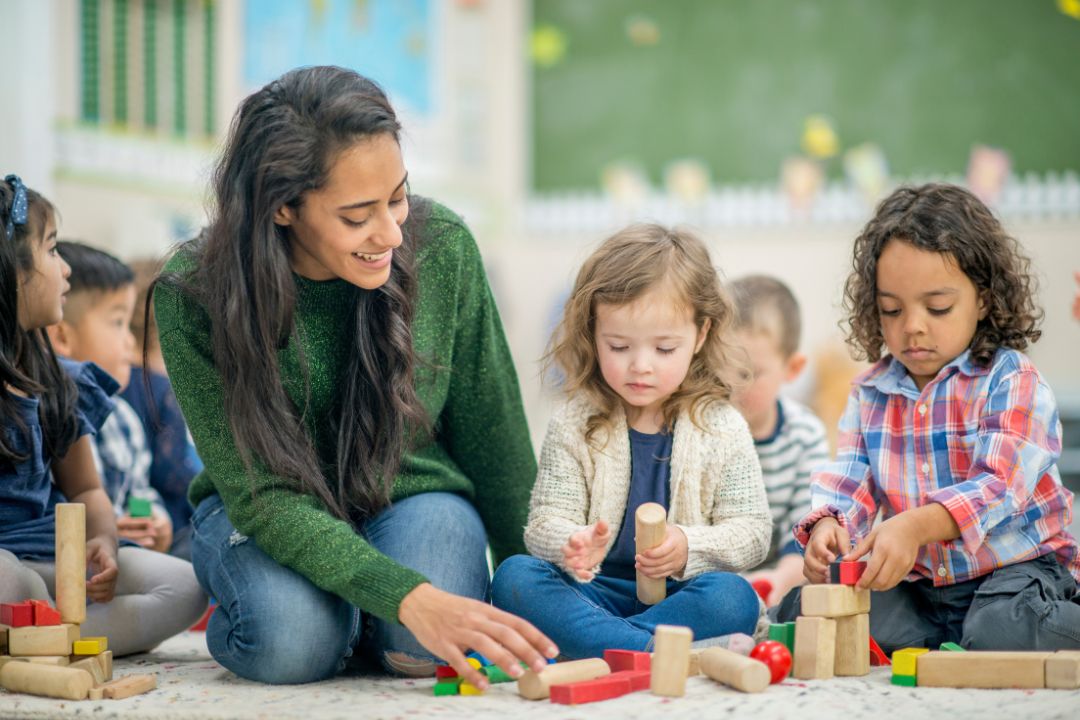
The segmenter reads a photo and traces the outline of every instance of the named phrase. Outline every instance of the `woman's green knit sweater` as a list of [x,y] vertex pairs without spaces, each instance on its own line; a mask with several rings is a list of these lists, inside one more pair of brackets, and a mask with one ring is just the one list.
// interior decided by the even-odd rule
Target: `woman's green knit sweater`
[[[417,255],[419,294],[413,326],[413,343],[419,357],[432,362],[435,370],[418,368],[417,391],[435,426],[433,440],[407,454],[391,491],[394,500],[429,491],[457,492],[471,499],[484,522],[496,561],[524,550],[522,538],[536,467],[514,367],[475,241],[460,217],[434,203]],[[333,517],[315,497],[298,492],[293,481],[274,475],[256,460],[253,476],[246,471],[223,410],[222,382],[212,360],[210,317],[196,301],[174,289],[160,285],[155,294],[156,320],[169,375],[205,469],[191,484],[189,496],[193,506],[214,493],[220,494],[232,524],[271,557],[366,612],[396,623],[402,598],[427,579],[375,550],[350,524]],[[349,348],[349,316],[358,288],[342,280],[312,281],[297,276],[297,321],[309,370],[310,392],[306,427],[325,466],[334,467],[336,439],[329,420]],[[303,374],[296,347],[291,344],[277,354],[284,385],[299,408],[304,400]],[[171,259],[165,270],[182,274],[193,269],[192,259],[181,251]]]

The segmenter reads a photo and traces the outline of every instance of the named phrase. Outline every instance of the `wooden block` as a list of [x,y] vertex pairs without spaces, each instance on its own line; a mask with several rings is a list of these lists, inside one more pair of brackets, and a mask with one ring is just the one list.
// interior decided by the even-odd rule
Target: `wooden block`
[[869,614],[864,614],[855,615],[836,618],[836,634],[834,664],[834,672],[836,676],[863,676],[868,674],[870,665],[869,636]]
[[689,628],[680,626],[657,625],[654,635],[655,650],[651,665],[651,690],[653,694],[671,697],[681,697],[684,693],[690,659],[690,646],[693,640],[693,633]]
[[98,655],[86,657],[74,657],[68,667],[84,670],[92,675],[95,685],[103,684],[112,680],[112,651],[106,651]]
[[1045,684],[1046,688],[1063,689],[1080,689],[1080,651],[1058,651],[1046,659],[1045,666]]
[[495,684],[511,682],[515,682],[516,678],[512,677],[496,665],[489,665],[481,668],[481,672],[487,677],[490,683]]
[[85,505],[78,503],[60,503],[55,506],[56,542],[55,584],[56,604],[61,616],[62,622],[80,624],[86,620],[86,550]]
[[0,624],[10,627],[24,627],[33,625],[33,610],[28,600],[21,603],[0,603]]
[[852,586],[842,585],[817,584],[803,586],[801,593],[801,615],[832,618],[852,615],[870,613],[870,591],[866,589],[858,590]]
[[604,660],[607,662],[613,673],[624,671],[651,670],[651,666],[650,662],[651,658],[651,654],[647,652],[613,649],[609,649],[604,651]]
[[84,656],[89,655],[96,655],[107,650],[107,637],[87,637],[74,641],[71,654]]
[[892,660],[893,674],[913,677],[917,675],[917,657],[930,651],[926,648],[904,648],[893,653]]
[[9,662],[0,667],[0,686],[12,692],[20,692],[62,699],[79,700],[86,699],[93,684],[92,678],[84,671],[59,666],[35,664],[27,662]]
[[939,650],[943,651],[947,651],[962,652],[966,650],[963,647],[956,643],[952,642],[944,642],[939,646]]
[[41,664],[61,666],[70,666],[70,657],[67,655],[60,655],[58,656],[23,656],[28,662]]
[[[657,546],[663,541],[666,533],[666,512],[662,505],[655,503],[644,503],[637,508],[635,515],[635,540],[636,552],[640,554]],[[666,578],[650,578],[638,571],[636,577],[638,600],[644,604],[651,605],[656,604],[666,598]]]
[[151,501],[145,498],[135,497],[130,497],[128,501],[128,514],[133,518],[148,518],[152,516],[152,505]]
[[440,679],[458,677],[457,671],[452,667],[448,665],[439,665],[436,668],[435,678]]
[[592,679],[610,674],[610,668],[604,660],[596,658],[580,660],[551,664],[539,673],[528,669],[517,682],[519,694],[525,699],[536,700],[548,698],[551,685],[565,684]]
[[4,655],[7,654],[8,630],[9,629],[7,625],[0,624],[0,655]]
[[61,624],[60,613],[47,602],[42,600],[32,599],[28,601],[31,605],[33,612],[33,624],[36,626],[49,626]]
[[[621,696],[632,692],[632,683],[627,675],[635,671],[624,671],[591,680],[568,684],[554,685],[550,688],[550,699],[552,703],[571,705],[581,704],[605,700]],[[648,678],[649,673],[644,671],[636,671]]]
[[156,675],[150,674],[141,674],[137,675],[129,675],[101,686],[104,698],[109,699],[123,699],[150,691],[156,688]]
[[483,695],[485,691],[463,680],[458,687],[458,694],[472,696]]
[[438,696],[446,696],[459,694],[459,686],[461,682],[460,678],[447,678],[433,685],[433,695]]
[[700,665],[700,655],[703,650],[699,649],[691,649],[689,659],[689,665],[687,675],[689,677],[693,677],[701,674]]
[[18,661],[26,662],[29,659],[25,657],[13,657],[9,655],[0,655],[0,667],[9,662]]
[[1045,684],[1045,662],[1053,653],[1045,652],[1012,652],[978,651],[955,652],[945,651],[931,651],[918,656],[916,677],[918,687],[991,688],[1043,688]]
[[[796,649],[793,665],[793,677],[800,679],[827,679],[834,676],[835,647],[836,643],[836,620],[831,618],[799,616],[796,621]],[[831,586],[829,587],[847,588],[847,586]]]
[[867,564],[865,561],[839,561],[831,563],[829,567],[830,575],[829,582],[832,584],[855,585],[865,571]]
[[93,700],[102,700],[104,696],[104,691],[102,686],[96,686],[91,688],[88,695],[88,699]]
[[9,631],[9,650],[11,655],[36,656],[44,656],[71,655],[73,643],[79,639],[79,626],[71,623],[65,623],[60,625],[39,627],[33,626],[13,628]]
[[770,685],[771,675],[768,666],[763,663],[723,648],[714,647],[703,650],[700,656],[700,664],[701,672],[712,679],[741,691],[751,693],[760,692]]
[[786,623],[778,623],[770,624],[769,630],[768,639],[775,640],[784,644],[792,654],[794,653],[795,641],[795,622],[788,622]]
[[915,676],[899,675],[894,674],[891,678],[891,684],[899,686],[916,687],[917,684]]

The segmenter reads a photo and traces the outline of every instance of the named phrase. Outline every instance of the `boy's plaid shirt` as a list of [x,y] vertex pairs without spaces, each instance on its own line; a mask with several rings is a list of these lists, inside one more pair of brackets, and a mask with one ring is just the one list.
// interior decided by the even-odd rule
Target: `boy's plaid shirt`
[[804,548],[814,523],[823,516],[833,516],[849,531],[854,544],[867,535],[880,508],[884,520],[906,510],[937,501],[949,511],[962,532],[959,539],[922,546],[908,579],[931,578],[936,586],[950,585],[988,574],[998,568],[1052,553],[1080,582],[1080,553],[1075,539],[1066,530],[1072,518],[1072,493],[1062,486],[1056,464],[1061,452],[1061,426],[1053,394],[1029,359],[1018,351],[1001,349],[988,369],[973,364],[967,351],[952,361],[920,392],[900,362],[887,356],[857,378],[840,424],[837,459],[812,475],[812,511],[794,528],[796,539]]

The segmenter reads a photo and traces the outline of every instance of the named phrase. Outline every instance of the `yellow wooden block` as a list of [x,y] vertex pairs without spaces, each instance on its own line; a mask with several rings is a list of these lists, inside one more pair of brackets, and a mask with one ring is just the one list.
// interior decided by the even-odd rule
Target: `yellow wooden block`
[[482,665],[481,661],[476,658],[469,657],[471,658],[466,658],[468,664],[476,669],[481,669]]
[[870,609],[870,591],[866,589],[857,589],[853,586],[833,584],[805,585],[801,591],[801,615],[832,618],[869,613]]
[[76,655],[97,655],[107,650],[107,637],[89,637],[83,638],[74,642],[71,654]]
[[73,645],[79,638],[79,625],[66,623],[53,626],[33,626],[10,628],[8,632],[9,653],[14,656],[55,656],[71,654]]
[[929,648],[906,648],[895,651],[891,657],[892,671],[894,675],[916,676],[917,662],[918,656],[929,652]]
[[484,691],[467,682],[462,682],[459,687],[459,695],[483,695]]
[[917,686],[922,687],[986,688],[1045,688],[1045,661],[1053,654],[1047,652],[976,651],[956,652],[950,651],[931,651],[917,656]]

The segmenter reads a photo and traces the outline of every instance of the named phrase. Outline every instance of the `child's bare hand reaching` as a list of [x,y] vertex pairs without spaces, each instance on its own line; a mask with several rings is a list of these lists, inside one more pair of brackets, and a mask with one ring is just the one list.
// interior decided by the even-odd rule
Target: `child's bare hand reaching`
[[596,576],[592,570],[605,558],[611,534],[610,528],[605,520],[600,520],[596,523],[571,535],[567,543],[563,548],[564,565],[580,579],[586,581],[590,581]]
[[685,533],[677,526],[668,523],[664,540],[657,546],[635,556],[635,567],[648,577],[653,578],[664,578],[680,573],[685,568],[688,557],[688,543]]
[[829,565],[850,550],[850,536],[847,530],[841,526],[835,518],[825,517],[817,521],[814,526],[804,554],[804,575],[811,584],[827,583]]

